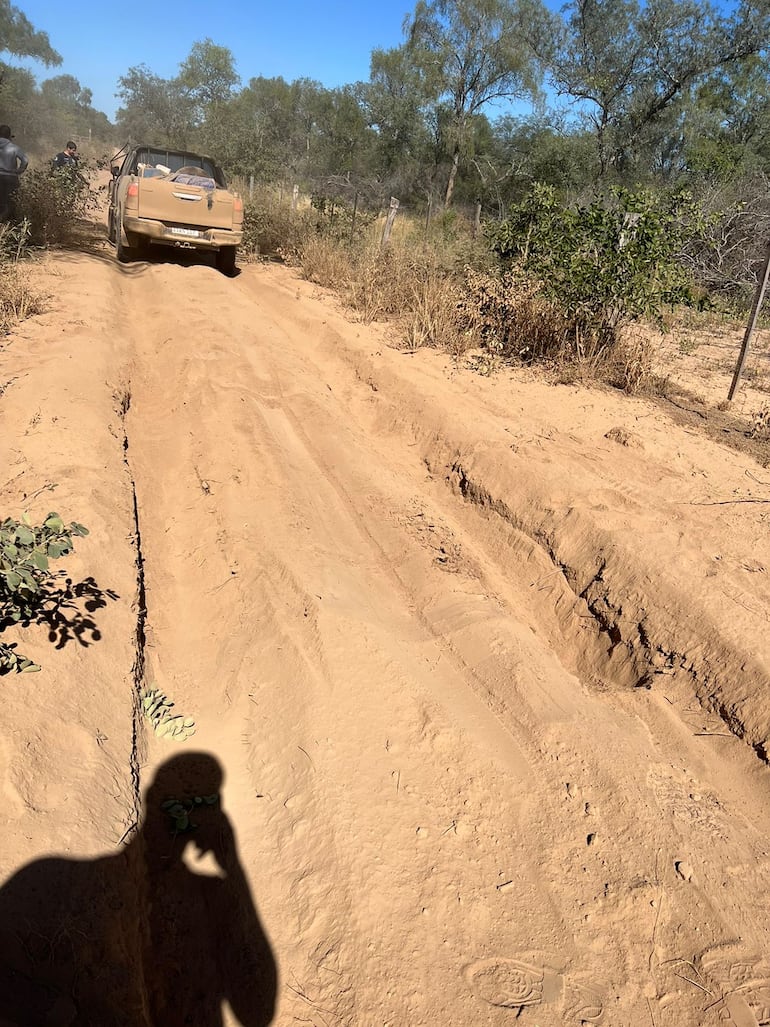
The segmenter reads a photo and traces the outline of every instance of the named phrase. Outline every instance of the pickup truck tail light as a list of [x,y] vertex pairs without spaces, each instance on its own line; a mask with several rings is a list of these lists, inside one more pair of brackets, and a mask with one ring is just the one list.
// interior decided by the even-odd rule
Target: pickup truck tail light
[[139,186],[138,182],[129,182],[126,193],[126,207],[138,208]]

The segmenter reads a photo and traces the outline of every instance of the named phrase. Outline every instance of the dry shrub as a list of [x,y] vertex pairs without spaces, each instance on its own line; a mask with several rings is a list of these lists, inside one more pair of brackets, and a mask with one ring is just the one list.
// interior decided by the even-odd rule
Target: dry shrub
[[639,333],[618,331],[600,336],[566,316],[556,304],[542,294],[539,283],[515,271],[498,274],[468,270],[466,274],[466,293],[460,307],[464,316],[464,330],[494,356],[524,364],[539,363],[550,369],[561,383],[604,381],[632,394],[648,390],[654,382],[654,348],[650,339]]
[[306,279],[324,287],[343,293],[348,289],[353,266],[349,249],[334,240],[320,235],[309,234],[298,248],[297,257],[303,275]]
[[510,272],[499,274],[469,270],[466,274],[466,289],[462,309],[469,329],[476,334],[482,345],[492,353],[505,359],[527,363],[545,360],[562,362],[570,351],[570,335],[568,322],[552,303],[541,295],[538,284]]
[[290,201],[271,187],[257,186],[249,197],[249,187],[237,181],[232,185],[245,196],[244,209],[243,238],[240,250],[244,256],[277,256],[291,263],[298,262],[305,245],[317,232],[317,218],[314,212],[305,208],[293,210]]
[[346,300],[364,324],[385,318],[392,307],[392,293],[388,288],[388,269],[390,253],[381,253],[376,249],[370,247],[362,251],[357,251],[355,256],[348,248],[347,252],[350,260],[350,272],[348,278]]
[[18,322],[30,316],[44,311],[44,297],[29,285],[28,276],[20,265],[14,262],[0,264],[0,332],[6,333]]
[[405,349],[414,351],[426,345],[444,348],[458,358],[475,342],[476,334],[463,315],[463,283],[453,270],[443,265],[440,254],[429,247],[411,248],[401,245],[390,245],[383,250],[373,246],[358,252],[349,280],[348,301],[364,323],[389,318],[397,320],[402,330]]
[[764,440],[770,439],[770,408],[764,406],[751,414],[751,427],[749,431],[749,437]]
[[628,331],[620,335],[616,344],[608,350],[602,368],[602,376],[611,384],[631,395],[650,391],[656,377],[654,371],[654,349],[651,339],[638,332]]
[[425,266],[419,255],[402,246],[390,245],[381,250],[378,242],[373,241],[366,246],[355,251],[352,255],[351,273],[347,300],[365,324],[377,319],[400,318],[409,313],[414,302],[416,284]]
[[468,325],[462,313],[463,290],[456,278],[435,268],[427,268],[410,280],[409,285],[410,294],[403,319],[405,344],[411,352],[426,345],[445,348],[458,360],[478,339],[473,327]]

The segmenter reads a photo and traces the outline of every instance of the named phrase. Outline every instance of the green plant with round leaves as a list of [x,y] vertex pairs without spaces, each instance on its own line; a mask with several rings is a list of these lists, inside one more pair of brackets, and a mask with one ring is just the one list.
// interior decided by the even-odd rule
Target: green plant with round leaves
[[161,803],[161,809],[166,812],[173,822],[173,834],[183,833],[194,830],[198,825],[190,819],[190,815],[196,810],[200,810],[214,805],[220,800],[217,793],[204,796],[196,796],[190,799],[181,799],[171,798]]
[[586,349],[597,350],[616,343],[621,325],[646,317],[662,325],[662,311],[667,305],[697,303],[697,296],[682,257],[691,241],[705,232],[707,220],[687,193],[666,196],[615,188],[586,205],[563,206],[552,187],[540,183],[521,203],[512,207],[506,220],[488,230],[491,244],[506,269],[538,283],[540,294],[557,308],[571,328],[578,356]]
[[142,694],[142,708],[145,716],[150,720],[155,734],[159,737],[164,737],[177,741],[183,741],[195,734],[195,720],[171,712],[174,705],[159,689],[149,689]]
[[[34,525],[27,513],[22,514],[21,520],[7,518],[0,523],[0,629],[10,623],[28,623],[39,611],[49,596],[47,585],[54,576],[49,563],[73,552],[74,538],[88,536],[88,529],[74,521],[67,526],[58,513],[50,512],[42,524]],[[0,643],[0,673],[35,671],[40,669],[37,664],[16,652],[16,643]]]

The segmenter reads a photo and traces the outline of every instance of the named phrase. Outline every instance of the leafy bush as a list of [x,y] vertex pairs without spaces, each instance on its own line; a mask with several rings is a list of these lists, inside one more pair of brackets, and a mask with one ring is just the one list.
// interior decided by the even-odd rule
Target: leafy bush
[[35,246],[71,243],[76,236],[79,222],[94,208],[96,202],[90,190],[87,176],[87,166],[81,166],[80,174],[69,168],[42,167],[28,171],[22,176],[17,201],[17,214],[29,223],[29,244]]
[[489,240],[502,262],[525,286],[533,282],[536,293],[551,305],[559,326],[557,346],[561,348],[566,341],[578,357],[593,355],[616,343],[620,327],[642,317],[661,323],[665,305],[696,302],[691,279],[680,257],[693,236],[703,231],[704,221],[687,195],[666,198],[645,192],[633,193],[620,187],[584,206],[562,207],[553,188],[539,184],[523,202],[513,207],[505,221],[489,229]]
[[[23,514],[20,522],[8,517],[0,525],[0,629],[9,623],[29,623],[50,595],[46,586],[52,577],[50,562],[70,553],[74,547],[73,537],[85,537],[89,532],[83,525],[73,522],[67,527],[58,513],[50,512],[42,525],[33,525],[27,514]],[[40,670],[39,666],[15,652],[15,645],[0,643],[0,673]]]

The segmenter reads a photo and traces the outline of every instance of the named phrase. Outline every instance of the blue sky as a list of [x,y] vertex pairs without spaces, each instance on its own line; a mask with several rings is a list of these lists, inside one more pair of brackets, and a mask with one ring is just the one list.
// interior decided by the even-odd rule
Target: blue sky
[[[57,74],[70,74],[93,92],[93,106],[113,118],[119,102],[115,96],[118,78],[134,65],[144,64],[163,78],[173,77],[195,42],[208,38],[232,51],[244,86],[252,76],[282,77],[289,82],[305,76],[331,87],[368,79],[371,50],[401,45],[403,18],[413,10],[412,0],[381,0],[378,4],[361,0],[296,0],[292,2],[248,0],[110,0],[99,4],[77,0],[12,0],[38,30],[47,31],[52,45],[63,57],[62,66],[50,68],[26,61],[16,61],[34,72],[39,81]],[[143,14],[152,17],[143,25]]]

